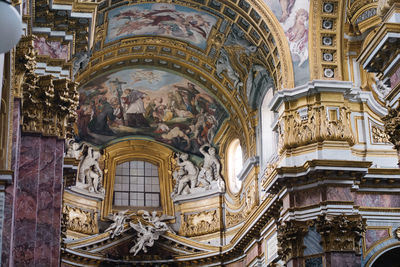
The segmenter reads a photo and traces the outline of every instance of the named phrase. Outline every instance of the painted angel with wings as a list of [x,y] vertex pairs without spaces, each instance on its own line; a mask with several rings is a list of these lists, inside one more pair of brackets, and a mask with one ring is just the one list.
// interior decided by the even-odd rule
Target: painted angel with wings
[[120,211],[111,215],[109,218],[114,221],[105,231],[106,232],[111,232],[110,235],[111,238],[114,238],[116,236],[118,236],[123,232],[126,221],[129,217],[128,215],[124,215],[129,211],[127,210],[123,210],[125,211]]

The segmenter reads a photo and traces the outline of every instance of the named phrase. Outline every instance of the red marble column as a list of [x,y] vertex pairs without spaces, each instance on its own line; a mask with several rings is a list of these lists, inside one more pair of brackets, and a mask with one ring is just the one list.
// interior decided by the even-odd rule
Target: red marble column
[[[3,227],[2,247],[2,251],[1,260],[2,266],[10,266],[10,260],[12,257],[12,237],[14,233],[13,220],[14,193],[15,189],[15,182],[11,183],[13,184],[7,186],[5,192],[4,222]],[[11,168],[14,173],[14,182],[16,176],[18,176],[19,155],[20,137],[20,103],[21,103],[19,99],[15,99],[13,109],[13,122],[12,151]]]
[[60,254],[61,223],[62,211],[62,203],[63,181],[63,170],[64,140],[57,140],[56,145],[56,152],[55,159],[56,157],[55,170],[55,174],[53,186],[53,220],[52,224],[55,231],[52,239],[51,250],[52,255],[51,266],[59,266]]
[[51,258],[51,245],[55,232],[53,225],[53,215],[54,211],[53,206],[53,190],[55,180],[56,146],[56,138],[47,137],[40,137],[39,170],[39,178],[37,184],[37,208],[36,227],[35,248],[34,253],[35,257],[34,264],[36,266],[50,266]]
[[15,184],[16,188],[15,192],[14,215],[14,225],[13,246],[12,259],[15,266],[33,266],[34,264],[35,252],[36,230],[38,203],[38,184],[40,171],[41,137],[35,136],[22,136],[21,141],[19,167],[19,172],[18,176],[15,176]]
[[[63,161],[64,142],[53,137],[25,134],[20,135],[20,145],[16,147],[14,162],[15,168],[14,183],[6,189],[5,230],[3,240],[4,244],[2,256],[2,266],[59,266],[60,260],[60,230],[61,220]],[[18,130],[14,133],[18,134]]]

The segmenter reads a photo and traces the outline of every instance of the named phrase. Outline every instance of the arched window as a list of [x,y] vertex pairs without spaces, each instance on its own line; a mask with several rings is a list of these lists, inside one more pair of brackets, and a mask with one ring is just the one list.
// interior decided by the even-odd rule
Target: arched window
[[239,139],[234,139],[229,146],[228,151],[228,167],[229,187],[231,192],[235,193],[239,192],[239,191],[241,187],[241,181],[240,181],[238,176],[242,169],[243,165],[242,154],[242,150],[241,148]]
[[158,170],[157,166],[145,161],[129,161],[116,166],[116,171],[114,187],[113,206],[128,207],[128,206],[141,207],[160,207],[160,190]]

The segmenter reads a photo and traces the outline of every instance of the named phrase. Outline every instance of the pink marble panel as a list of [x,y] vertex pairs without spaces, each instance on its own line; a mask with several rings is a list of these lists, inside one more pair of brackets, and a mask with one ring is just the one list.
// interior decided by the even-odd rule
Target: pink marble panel
[[21,141],[19,167],[19,173],[15,180],[16,187],[15,194],[15,201],[14,218],[15,216],[14,230],[24,234],[14,235],[13,258],[15,266],[30,266],[34,265],[34,252],[36,233],[37,192],[39,175],[40,145],[40,137],[34,136],[22,136]]
[[61,218],[62,193],[63,181],[63,163],[64,145],[64,141],[58,140],[56,144],[56,150],[55,155],[56,159],[55,166],[55,174],[53,188],[53,220],[52,224],[53,224],[54,233],[51,246],[51,251],[52,255],[51,266],[58,266],[60,257],[60,252]]
[[367,229],[365,235],[365,240],[366,250],[369,250],[374,244],[380,240],[387,238],[389,235],[388,231],[385,229]]
[[354,200],[354,196],[353,194],[348,187],[328,187],[326,190],[327,200],[336,201],[352,201]]
[[361,193],[357,195],[355,203],[355,204],[364,207],[379,207],[392,208],[396,208],[400,207],[400,195],[398,194],[379,194]]
[[245,266],[245,262],[242,260],[243,261],[239,261],[225,265],[228,267],[240,267]]
[[258,255],[259,250],[258,247],[258,243],[255,243],[251,249],[249,250],[248,251],[246,257],[246,264],[250,264],[254,258],[256,258]]
[[56,138],[52,137],[41,137],[41,143],[39,169],[37,204],[36,235],[35,252],[35,266],[50,266],[50,258],[49,253],[51,250],[50,245],[54,234],[53,221],[53,184],[55,173],[55,156]]
[[321,201],[321,193],[320,189],[315,189],[314,187],[314,189],[299,191],[298,191],[294,193],[295,201],[295,206],[298,207],[308,206],[316,204],[319,204]]
[[327,257],[326,258],[326,266],[329,267],[357,267],[361,266],[361,258],[360,256],[356,256],[354,252],[337,252],[333,253],[329,253]]
[[3,226],[2,249],[1,261],[4,266],[9,266],[12,253],[11,247],[13,232],[12,221],[12,217],[14,206],[15,177],[18,175],[18,171],[19,153],[16,153],[19,151],[20,139],[21,139],[20,132],[20,99],[15,99],[13,106],[13,117],[12,126],[13,134],[12,139],[11,162],[11,168],[14,172],[14,182],[10,185],[6,187],[5,194],[4,221]]

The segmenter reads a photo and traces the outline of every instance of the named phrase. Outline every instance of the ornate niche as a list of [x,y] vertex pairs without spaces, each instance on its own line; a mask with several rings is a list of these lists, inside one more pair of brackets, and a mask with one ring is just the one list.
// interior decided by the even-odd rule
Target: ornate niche
[[[173,150],[156,142],[147,140],[129,140],[110,145],[104,149],[105,162],[104,177],[105,198],[102,204],[101,212],[102,219],[114,212],[113,203],[113,199],[116,169],[117,165],[133,160],[140,160],[148,162],[158,167],[158,171],[160,191],[160,203],[164,214],[174,216],[174,207],[170,196],[173,188],[172,179],[172,172],[171,159],[174,154]],[[134,209],[134,207],[130,207],[129,209]]]

